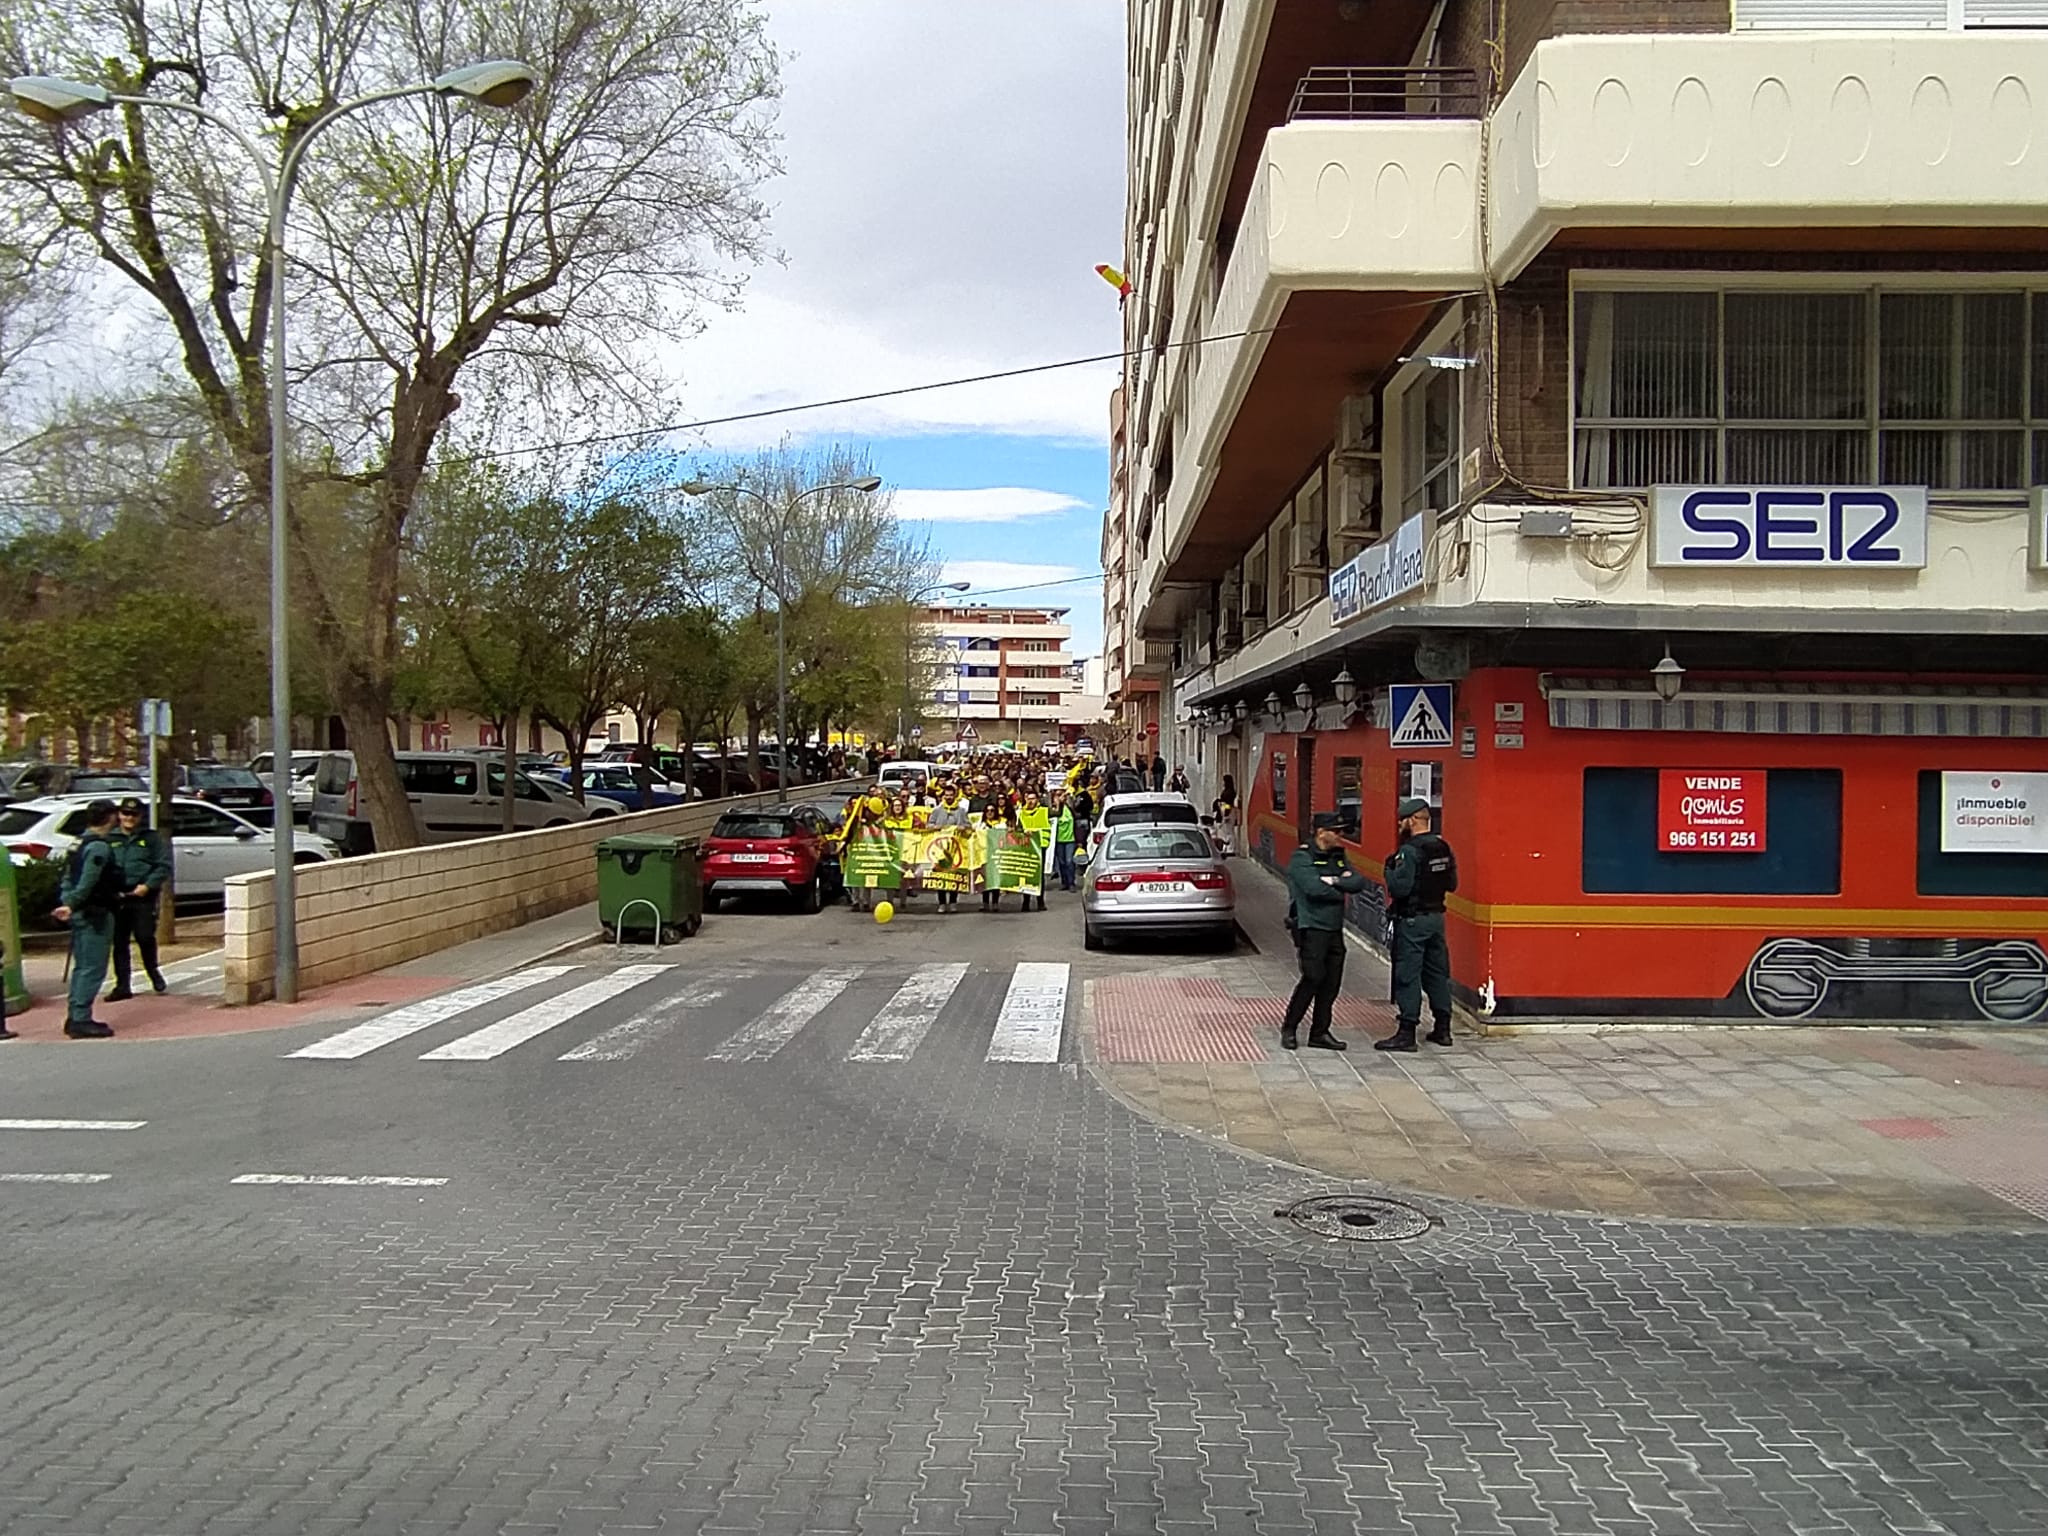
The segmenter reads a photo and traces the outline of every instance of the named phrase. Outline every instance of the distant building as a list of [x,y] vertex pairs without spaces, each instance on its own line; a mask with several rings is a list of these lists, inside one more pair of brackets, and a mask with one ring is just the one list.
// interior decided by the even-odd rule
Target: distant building
[[929,705],[925,711],[926,734],[958,738],[968,725],[982,742],[1015,740],[1034,745],[1045,737],[1059,738],[1068,718],[1068,698],[1081,692],[1067,647],[1072,632],[1063,607],[960,605],[931,605],[925,627],[936,665]]

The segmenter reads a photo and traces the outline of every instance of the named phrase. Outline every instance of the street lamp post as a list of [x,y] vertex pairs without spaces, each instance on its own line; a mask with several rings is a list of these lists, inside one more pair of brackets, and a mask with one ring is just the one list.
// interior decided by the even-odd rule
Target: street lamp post
[[787,684],[783,547],[788,524],[799,504],[807,497],[833,491],[849,490],[868,495],[883,485],[879,476],[863,476],[849,481],[817,485],[795,494],[779,512],[767,495],[741,484],[720,484],[699,480],[686,481],[679,489],[686,495],[697,497],[718,492],[750,497],[763,506],[775,520],[771,556],[776,603],[777,741],[779,757],[777,803],[787,803],[791,761],[787,735]]
[[[905,737],[905,722],[911,694],[911,654],[915,628],[914,623],[906,623],[905,635],[903,700],[899,706],[896,738],[898,752],[902,753]],[[912,608],[939,592],[965,593],[971,589],[971,583],[962,581],[929,585],[919,589],[907,599]]]
[[267,207],[265,255],[270,264],[270,355],[268,384],[270,429],[270,701],[273,766],[273,855],[274,995],[280,1003],[298,1000],[294,843],[290,821],[291,791],[288,550],[286,457],[288,432],[285,237],[290,198],[307,148],[320,133],[342,117],[381,102],[431,93],[496,107],[511,107],[525,98],[537,83],[536,73],[523,62],[501,60],[473,64],[448,71],[427,82],[371,92],[335,106],[314,120],[286,152],[275,174],[258,142],[231,119],[208,108],[174,98],[116,93],[96,84],[48,76],[15,76],[7,85],[17,108],[39,121],[59,126],[120,106],[164,108],[202,119],[230,134],[255,166],[264,190]]

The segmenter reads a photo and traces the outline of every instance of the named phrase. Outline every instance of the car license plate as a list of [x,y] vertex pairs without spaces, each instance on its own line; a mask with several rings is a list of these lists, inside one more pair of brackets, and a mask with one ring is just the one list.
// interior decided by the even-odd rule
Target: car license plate
[[1147,880],[1135,882],[1136,888],[1143,893],[1153,895],[1177,895],[1192,894],[1194,887],[1191,882],[1168,880]]
[[732,861],[736,863],[765,863],[770,861],[772,856],[765,853],[736,853],[730,856]]

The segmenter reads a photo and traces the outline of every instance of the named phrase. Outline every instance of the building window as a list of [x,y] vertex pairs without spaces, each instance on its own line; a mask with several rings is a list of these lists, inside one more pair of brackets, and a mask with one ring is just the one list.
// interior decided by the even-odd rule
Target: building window
[[2048,855],[2020,852],[1942,853],[1941,832],[1943,817],[1942,774],[1938,769],[1919,772],[1917,792],[1918,809],[1916,890],[1923,896],[1979,896],[2048,899]]
[[1447,512],[1459,504],[1458,462],[1460,451],[1459,411],[1460,371],[1452,369],[1431,367],[1403,394],[1401,410],[1404,442],[1402,519],[1423,511]]
[[1285,753],[1275,752],[1271,758],[1271,787],[1273,808],[1276,813],[1284,813],[1287,809],[1287,759]]
[[1574,481],[1579,487],[1636,489],[1659,484],[1901,484],[1964,492],[2016,491],[2048,479],[2048,292],[1879,289],[1779,291],[1737,288],[1724,290],[1579,291],[1574,296]]
[[1338,757],[1334,763],[1335,811],[1344,819],[1344,831],[1348,836],[1356,840],[1362,829],[1362,759],[1357,757]]
[[1736,30],[1885,29],[1899,31],[2048,26],[2048,0],[1890,0],[1875,14],[1868,0],[1736,0],[1734,12]]
[[1657,768],[1586,768],[1583,779],[1582,885],[1587,894],[1839,894],[1842,827],[1842,773],[1838,770],[1775,769],[1767,771],[1765,851],[1737,853],[1665,852],[1659,849],[1659,772]]

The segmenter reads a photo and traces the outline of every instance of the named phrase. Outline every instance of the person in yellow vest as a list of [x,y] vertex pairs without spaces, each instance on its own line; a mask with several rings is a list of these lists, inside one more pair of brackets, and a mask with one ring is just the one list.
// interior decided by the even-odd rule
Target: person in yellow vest
[[[895,841],[899,855],[907,843],[906,834],[916,830],[917,823],[913,815],[909,799],[905,794],[897,793],[889,800],[887,811],[880,823]],[[900,910],[905,906],[909,892],[901,886],[899,877],[899,884],[878,888],[883,899],[891,900]]]
[[[983,827],[1001,830],[1011,824],[1011,808],[1008,796],[999,791],[989,797],[982,813]],[[995,911],[1000,909],[1001,891],[988,884],[995,877],[996,867],[992,861],[984,870],[985,887],[982,892],[982,911]]]
[[[1017,814],[1017,825],[1032,836],[1038,850],[1041,867],[1041,881],[1037,898],[1037,911],[1046,911],[1043,870],[1052,841],[1052,820],[1049,810],[1043,805],[1037,789],[1026,789],[1023,807]],[[1024,911],[1032,911],[1032,899],[1028,891],[1024,897]]]

